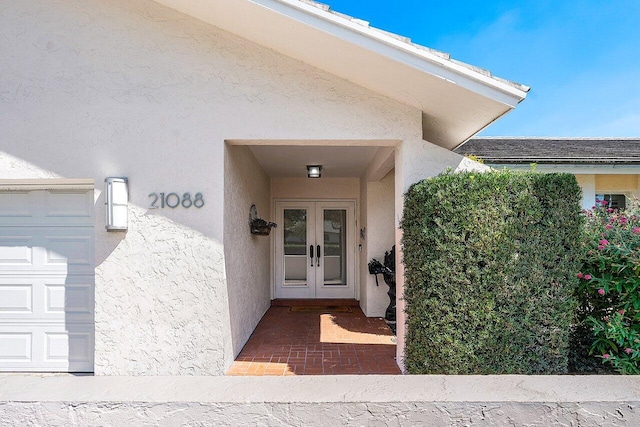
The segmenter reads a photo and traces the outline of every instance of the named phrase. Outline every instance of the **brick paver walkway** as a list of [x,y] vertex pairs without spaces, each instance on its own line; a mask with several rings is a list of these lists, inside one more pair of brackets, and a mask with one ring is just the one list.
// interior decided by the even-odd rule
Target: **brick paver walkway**
[[288,307],[271,307],[262,319],[227,374],[256,376],[356,374],[401,374],[395,360],[396,345],[395,338],[382,318],[367,318],[358,307],[351,307],[351,312],[291,312]]

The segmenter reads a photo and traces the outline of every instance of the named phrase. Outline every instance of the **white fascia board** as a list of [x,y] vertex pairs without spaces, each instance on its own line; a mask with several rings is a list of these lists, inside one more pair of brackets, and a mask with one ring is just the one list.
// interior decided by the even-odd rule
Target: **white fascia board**
[[0,179],[0,191],[25,191],[48,190],[64,190],[79,191],[94,190],[94,179],[79,179],[57,178],[46,178],[44,179]]
[[609,165],[555,164],[537,164],[533,163],[525,164],[501,164],[489,163],[488,165],[495,169],[507,169],[524,171],[528,171],[532,170],[532,164],[535,164],[535,171],[545,173],[560,172],[564,172],[578,175],[583,174],[640,174],[640,165]]
[[296,0],[251,0],[252,2],[339,38],[349,43],[359,46],[400,63],[411,67],[507,105],[513,108],[526,97],[527,92],[461,65],[452,62],[444,58],[382,33],[313,6]]

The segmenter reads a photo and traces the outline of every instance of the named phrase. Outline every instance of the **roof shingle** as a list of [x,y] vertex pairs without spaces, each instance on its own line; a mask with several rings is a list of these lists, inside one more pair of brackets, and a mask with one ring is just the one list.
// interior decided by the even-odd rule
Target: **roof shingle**
[[458,154],[478,156],[487,163],[568,163],[591,164],[640,164],[640,138],[548,138],[526,137],[487,137],[483,138],[473,138],[454,150]]

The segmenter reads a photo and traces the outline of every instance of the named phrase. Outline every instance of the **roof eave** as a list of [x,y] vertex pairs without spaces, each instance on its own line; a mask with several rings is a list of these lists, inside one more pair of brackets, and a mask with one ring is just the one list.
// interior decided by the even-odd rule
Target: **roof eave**
[[314,5],[295,0],[155,0],[158,2],[198,19],[323,70],[402,103],[419,109],[435,123],[431,138],[424,138],[450,150],[517,106],[527,95],[528,87],[500,79],[473,67],[457,62],[358,22]]

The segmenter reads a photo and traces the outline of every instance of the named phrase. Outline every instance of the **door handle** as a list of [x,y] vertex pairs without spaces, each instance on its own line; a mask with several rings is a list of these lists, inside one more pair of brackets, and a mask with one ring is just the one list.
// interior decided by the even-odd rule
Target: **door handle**
[[314,257],[314,246],[312,245],[311,244],[309,248],[310,250],[310,257],[311,267],[315,266],[314,265],[313,261]]
[[317,267],[321,266],[320,265],[321,250],[320,245],[318,245],[316,246],[317,252]]

